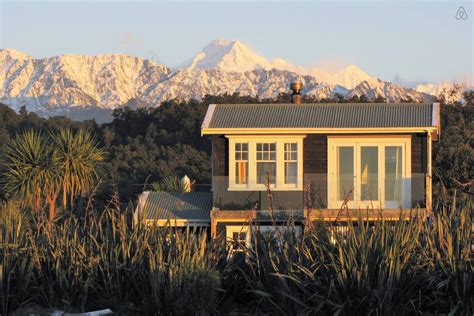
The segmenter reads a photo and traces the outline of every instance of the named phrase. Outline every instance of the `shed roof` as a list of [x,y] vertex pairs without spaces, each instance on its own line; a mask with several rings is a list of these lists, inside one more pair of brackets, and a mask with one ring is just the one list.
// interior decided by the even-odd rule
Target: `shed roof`
[[211,192],[171,192],[152,192],[148,191],[142,193],[139,200],[139,204],[136,210],[143,216],[145,220],[184,220],[190,222],[210,222],[210,211],[212,208],[213,197]]
[[438,118],[439,114],[439,107],[435,107],[431,104],[402,103],[398,104],[376,103],[330,103],[326,104],[210,104],[202,126],[203,134],[213,134],[213,130],[234,129],[283,129],[311,128],[315,129],[340,128],[400,128],[431,127]]

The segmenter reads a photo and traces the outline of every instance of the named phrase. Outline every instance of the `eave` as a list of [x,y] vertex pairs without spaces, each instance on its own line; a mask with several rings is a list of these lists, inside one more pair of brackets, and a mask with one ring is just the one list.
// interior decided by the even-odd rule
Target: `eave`
[[385,134],[408,133],[424,133],[428,132],[437,136],[439,131],[439,126],[428,126],[426,127],[394,127],[386,128],[388,127],[364,128],[201,128],[201,136],[208,135],[275,135],[304,134]]

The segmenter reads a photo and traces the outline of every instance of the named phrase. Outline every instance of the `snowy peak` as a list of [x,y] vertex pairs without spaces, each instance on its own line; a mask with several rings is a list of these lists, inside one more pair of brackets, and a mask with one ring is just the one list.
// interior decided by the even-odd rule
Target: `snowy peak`
[[242,72],[260,69],[271,69],[272,67],[270,62],[263,57],[257,54],[240,41],[233,41],[222,39],[213,41],[209,44],[199,53],[194,57],[192,61],[187,67],[189,69],[216,69],[225,71]]
[[12,60],[20,60],[31,59],[31,56],[18,50],[10,48],[6,48],[4,49],[0,49],[0,60],[3,60],[8,58]]
[[369,75],[354,65],[350,65],[337,72],[329,72],[320,68],[312,67],[307,67],[299,65],[294,65],[281,58],[276,58],[271,61],[256,53],[243,43],[237,40],[232,41],[224,39],[220,39],[211,42],[199,53],[193,58],[191,62],[185,65],[185,69],[192,70],[201,69],[206,70],[215,69],[224,71],[239,72],[243,72],[257,70],[261,69],[265,70],[276,69],[286,71],[294,72],[300,75],[310,75],[316,77],[317,81],[335,85],[339,85],[348,89],[352,89],[364,81],[371,83],[375,83],[378,79]]
[[333,84],[338,84],[350,89],[352,89],[362,82],[365,81],[372,84],[379,81],[379,79],[370,76],[366,73],[354,65],[349,65],[343,70],[335,74],[335,79]]

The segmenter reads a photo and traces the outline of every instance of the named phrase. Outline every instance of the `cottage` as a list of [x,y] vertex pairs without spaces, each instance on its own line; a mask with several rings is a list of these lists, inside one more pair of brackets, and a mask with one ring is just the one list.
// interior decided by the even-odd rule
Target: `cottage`
[[291,84],[293,91],[291,104],[210,104],[201,129],[203,136],[209,137],[212,142],[212,192],[187,192],[181,193],[145,192],[141,195],[135,216],[149,223],[178,226],[210,227],[212,236],[223,235],[230,239],[243,242],[249,239],[249,223],[257,224],[264,230],[272,229],[274,223],[283,225],[292,220],[292,227],[301,232],[303,225],[316,220],[345,222],[362,218],[369,221],[383,220],[397,220],[401,217],[409,219],[431,209],[432,142],[438,140],[440,135],[439,104],[340,103],[330,104],[301,104],[301,83]]
[[300,83],[293,84],[292,104],[210,104],[202,126],[202,135],[210,137],[212,142],[212,185],[213,205],[210,215],[212,236],[222,233],[229,238],[243,238],[250,222],[264,224],[291,220],[300,223],[316,220],[354,220],[361,214],[365,220],[398,219],[400,215],[407,218],[431,208],[431,179],[432,165],[431,158],[432,142],[438,140],[440,133],[439,104],[338,103],[334,104],[301,104]]

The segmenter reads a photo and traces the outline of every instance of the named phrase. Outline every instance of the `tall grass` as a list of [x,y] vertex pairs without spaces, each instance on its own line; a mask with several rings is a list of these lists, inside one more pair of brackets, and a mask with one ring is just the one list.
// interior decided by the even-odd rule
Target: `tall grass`
[[84,219],[69,215],[59,219],[51,228],[41,216],[33,216],[11,203],[2,205],[0,215],[0,287],[2,315],[6,315],[19,308],[29,305],[78,311],[109,308],[117,312],[132,314],[210,314],[240,311],[275,314],[362,315],[406,315],[439,314],[466,315],[474,313],[473,272],[470,249],[472,241],[472,205],[457,206],[452,202],[448,208],[438,210],[437,215],[426,221],[407,221],[366,223],[361,220],[348,224],[344,234],[334,233],[335,227],[322,221],[307,227],[301,236],[275,226],[276,234],[263,233],[256,227],[252,230],[251,247],[230,257],[224,240],[211,240],[203,232],[131,225],[132,212],[120,210],[118,203],[111,203],[98,215],[91,211]]
[[473,263],[470,257],[472,238],[472,207],[456,209],[454,205],[450,210],[444,209],[430,221],[364,222],[349,223],[344,233],[334,235],[334,228],[324,223],[317,223],[299,239],[284,238],[275,243],[275,238],[281,238],[279,234],[273,236],[263,235],[256,230],[252,238],[253,247],[247,251],[251,269],[243,270],[247,281],[247,290],[260,298],[256,307],[284,314],[314,314],[407,315],[427,313],[458,315],[468,315],[474,312],[474,290]]
[[39,219],[29,222],[25,221],[21,214],[9,215],[18,212],[13,208],[2,208],[2,243],[0,249],[0,280],[2,287],[2,316],[26,304],[42,306],[48,308],[62,308],[68,310],[84,310],[110,308],[117,312],[179,314],[200,313],[207,314],[214,311],[220,280],[219,272],[214,269],[207,255],[207,235],[203,233],[193,233],[188,230],[176,232],[171,229],[159,229],[155,227],[132,227],[128,221],[130,213],[122,212],[115,206],[106,208],[100,216],[91,216],[86,220],[71,216],[60,220],[50,228],[46,220]]

